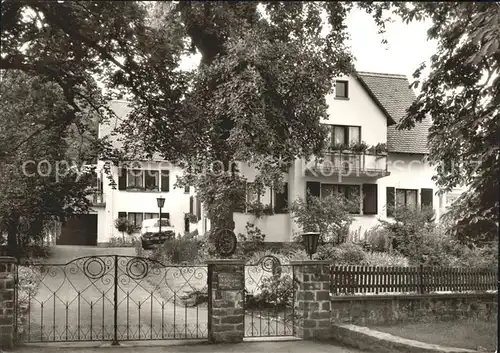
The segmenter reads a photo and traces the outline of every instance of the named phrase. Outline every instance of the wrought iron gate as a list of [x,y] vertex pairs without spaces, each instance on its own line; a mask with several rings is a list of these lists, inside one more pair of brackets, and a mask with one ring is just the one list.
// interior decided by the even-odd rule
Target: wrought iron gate
[[83,257],[62,265],[54,264],[19,265],[18,270],[17,293],[17,335],[19,340],[25,342],[90,341],[111,341],[116,345],[118,341],[131,340],[203,339],[208,337],[207,286],[207,268],[203,266],[166,266],[158,262],[147,258],[112,255]]
[[269,255],[263,257],[256,263],[245,266],[245,336],[250,337],[285,336],[294,336],[295,332],[294,328],[296,317],[294,308],[295,296],[295,280],[293,266],[289,265],[282,265],[277,257]]

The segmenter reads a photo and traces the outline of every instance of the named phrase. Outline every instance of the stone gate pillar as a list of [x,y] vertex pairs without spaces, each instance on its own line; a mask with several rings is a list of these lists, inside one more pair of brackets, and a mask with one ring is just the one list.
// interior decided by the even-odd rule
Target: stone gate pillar
[[231,259],[207,260],[208,270],[208,333],[209,341],[213,343],[242,342],[244,335],[244,261]]
[[295,312],[297,316],[294,326],[296,336],[305,339],[322,339],[330,337],[330,317],[331,313],[330,290],[330,261],[306,260],[301,261],[291,261],[294,271],[294,275],[297,282],[295,301]]
[[10,257],[0,256],[0,348],[5,349],[10,349],[14,346],[15,306],[15,285],[16,258]]

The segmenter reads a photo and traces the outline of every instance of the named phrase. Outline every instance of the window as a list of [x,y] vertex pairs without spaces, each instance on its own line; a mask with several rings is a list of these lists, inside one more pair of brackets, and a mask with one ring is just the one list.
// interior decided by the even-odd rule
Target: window
[[143,213],[139,213],[129,212],[128,215],[128,219],[131,224],[138,228],[140,228],[142,224],[143,218]]
[[417,205],[418,190],[412,189],[396,189],[396,208],[401,207],[407,207],[411,209],[416,209]]
[[335,98],[342,98],[347,99],[348,97],[348,81],[343,81],[337,80],[335,86]]
[[144,187],[143,184],[143,171],[138,169],[132,169],[127,171],[127,188],[131,188],[135,189],[138,188],[142,189]]
[[332,146],[340,145],[344,145],[348,146],[352,144],[361,142],[361,126],[351,126],[335,125],[331,125],[331,134],[332,140],[331,142]]
[[190,186],[188,185],[184,187],[184,193],[185,193],[189,194],[190,192]]
[[[256,202],[260,202],[264,208],[264,212],[268,214],[272,214],[274,213],[278,214],[287,213],[288,203],[288,184],[284,183],[283,191],[281,192],[270,187],[264,187],[264,194],[260,195],[252,188],[252,183],[247,183],[246,195],[245,199],[247,204]],[[244,203],[237,206],[234,212],[239,212],[243,213],[247,212],[251,213],[253,211],[250,209],[246,209]]]
[[157,191],[159,190],[159,172],[156,170],[149,170],[145,171],[145,188],[146,190]]
[[148,219],[159,218],[159,214],[157,213],[145,213],[144,215],[144,219]]

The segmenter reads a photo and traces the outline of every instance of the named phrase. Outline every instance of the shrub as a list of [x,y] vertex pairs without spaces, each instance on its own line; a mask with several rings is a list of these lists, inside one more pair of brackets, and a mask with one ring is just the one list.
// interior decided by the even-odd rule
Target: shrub
[[323,260],[330,260],[336,265],[360,265],[364,263],[366,256],[366,251],[359,245],[348,242],[338,245],[330,243],[325,244],[319,247],[317,254],[315,256],[316,259]]
[[141,246],[142,246],[138,240],[134,237],[131,237],[127,239],[118,237],[111,237],[109,241],[109,246],[112,247],[134,247],[138,241]]
[[394,222],[380,220],[383,228],[389,232],[392,237],[392,246],[394,250],[397,250],[405,256],[409,256],[415,252],[420,242],[420,233],[431,231],[435,226],[434,222],[433,224],[434,212],[432,209],[426,209],[422,210],[403,207],[395,210],[394,213]]
[[463,247],[460,255],[451,260],[451,266],[456,267],[464,267],[487,268],[498,268],[498,242],[495,242],[490,245],[485,246],[481,247],[475,247],[471,248],[464,246]]
[[252,222],[247,222],[245,227],[246,231],[246,235],[242,233],[238,233],[238,252],[241,257],[246,258],[251,255],[255,252],[264,248],[264,240],[266,235],[257,227]]
[[200,241],[193,239],[187,239],[182,238],[178,239],[166,240],[161,246],[153,250],[150,257],[152,259],[160,262],[164,264],[179,264],[185,262],[191,264],[195,264],[197,259],[200,246]]
[[329,196],[321,198],[317,197],[313,197],[308,193],[307,200],[298,199],[292,203],[290,210],[293,214],[294,221],[306,232],[311,231],[319,231],[321,235],[321,242],[331,242],[337,244],[345,242],[349,233],[349,227],[354,219],[351,213],[353,209],[359,209],[359,198],[348,200],[340,194],[335,193]]
[[38,267],[26,265],[18,267],[18,280],[17,301],[18,309],[17,314],[18,328],[16,340],[23,341],[23,336],[27,334],[30,308],[29,307],[30,304],[29,299],[35,297],[38,291],[38,287],[41,276]]
[[271,305],[278,310],[283,309],[292,305],[292,301],[294,289],[294,285],[292,277],[287,274],[281,276],[277,275],[264,278],[260,286],[260,293],[254,297],[257,304],[261,304],[258,306],[266,306]]
[[380,225],[377,225],[365,231],[365,240],[369,243],[372,250],[377,251],[389,251],[391,248],[391,242],[392,234],[389,230],[385,228]]
[[392,254],[381,252],[365,252],[365,258],[362,265],[370,266],[391,267],[409,267],[409,260],[405,257],[401,255],[397,254]]

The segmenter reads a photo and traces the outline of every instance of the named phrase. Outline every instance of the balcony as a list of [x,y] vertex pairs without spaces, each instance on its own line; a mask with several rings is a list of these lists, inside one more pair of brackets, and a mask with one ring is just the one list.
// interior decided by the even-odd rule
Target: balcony
[[106,202],[105,201],[105,194],[104,194],[101,192],[94,192],[90,196],[89,195],[92,206],[105,206]]
[[327,152],[323,158],[316,158],[309,162],[306,167],[306,174],[316,176],[330,176],[335,175],[346,176],[380,178],[390,174],[387,169],[387,156],[384,154],[360,153],[344,151]]

